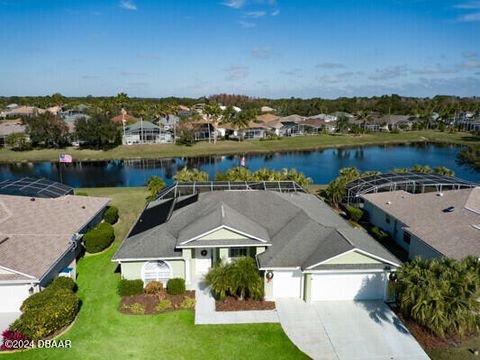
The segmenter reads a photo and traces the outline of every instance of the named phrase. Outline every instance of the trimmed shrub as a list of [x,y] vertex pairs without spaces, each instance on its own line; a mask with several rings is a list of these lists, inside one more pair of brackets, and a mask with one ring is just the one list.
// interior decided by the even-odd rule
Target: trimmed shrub
[[117,290],[119,295],[122,296],[128,296],[142,294],[143,292],[143,281],[141,280],[129,280],[123,279],[119,282]]
[[117,222],[119,217],[118,212],[118,208],[114,206],[109,206],[105,212],[104,211],[103,220],[106,222],[112,225],[116,223]]
[[180,278],[173,278],[167,281],[167,293],[171,295],[179,295],[184,294],[186,290],[185,281],[184,279]]
[[77,295],[68,289],[60,288],[54,288],[49,290],[47,289],[30,297],[21,306],[22,314],[20,318],[12,324],[11,329],[18,331],[29,339],[36,340],[41,339],[57,331],[71,323],[78,312],[80,304],[80,300]]
[[179,308],[184,309],[193,309],[195,306],[195,299],[191,298],[187,296],[185,296],[183,300],[179,305]]
[[162,299],[164,300],[160,300],[158,304],[156,305],[155,309],[160,312],[168,310],[172,308],[172,302],[168,299]]
[[375,238],[380,241],[383,241],[388,239],[389,235],[378,227],[375,227],[371,228],[371,233],[373,236]]
[[145,312],[145,306],[139,303],[135,303],[128,305],[129,304],[125,304],[122,306],[124,310],[126,310],[132,313],[133,314],[137,314],[137,315],[146,313]]
[[355,207],[349,206],[348,207],[347,205],[346,210],[350,219],[356,222],[357,222],[363,217],[364,213],[361,209]]
[[163,286],[162,282],[158,281],[151,281],[145,286],[144,291],[147,294],[157,294],[163,291]]
[[46,288],[49,289],[59,289],[57,288],[67,289],[73,292],[77,292],[77,285],[74,280],[68,277],[62,276],[61,276],[57,278]]
[[83,237],[84,246],[89,253],[97,253],[105,249],[112,243],[115,238],[113,226],[110,224],[105,222],[100,224],[96,227],[87,232]]

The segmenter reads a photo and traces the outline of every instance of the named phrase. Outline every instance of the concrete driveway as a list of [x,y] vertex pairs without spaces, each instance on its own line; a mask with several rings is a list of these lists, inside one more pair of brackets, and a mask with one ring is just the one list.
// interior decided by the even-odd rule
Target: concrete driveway
[[386,304],[380,301],[355,302],[351,301],[319,302],[307,304],[300,300],[291,298],[277,300],[277,310],[281,325],[288,336],[298,348],[314,359],[356,360],[365,359],[402,359],[423,360],[429,358],[417,342]]

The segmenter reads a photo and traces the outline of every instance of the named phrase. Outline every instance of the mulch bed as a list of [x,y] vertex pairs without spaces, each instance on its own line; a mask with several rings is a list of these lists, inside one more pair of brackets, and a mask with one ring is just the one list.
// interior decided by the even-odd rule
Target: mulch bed
[[238,300],[233,297],[228,297],[223,301],[216,301],[216,311],[238,311],[261,310],[275,310],[275,302],[271,301],[244,300]]
[[[145,309],[144,314],[156,314],[161,312],[165,312],[174,311],[178,309],[180,302],[181,304],[186,296],[195,300],[195,291],[190,290],[181,295],[170,295],[165,291],[159,294],[151,295],[153,294],[143,294],[128,296],[121,297],[121,300],[119,310],[120,312],[128,314],[132,314],[132,312],[127,308],[123,305],[130,306],[134,304],[138,304],[142,305]],[[158,311],[156,307],[160,300],[164,300],[165,299],[170,300],[172,304],[172,308],[162,311]]]
[[407,328],[424,349],[434,350],[437,349],[445,349],[454,347],[458,346],[463,342],[474,336],[476,336],[479,334],[467,334],[463,337],[455,336],[450,336],[446,335],[444,339],[433,334],[427,329],[417,323],[413,320],[405,317],[399,310],[395,304],[389,304],[389,305],[396,315],[402,322]]

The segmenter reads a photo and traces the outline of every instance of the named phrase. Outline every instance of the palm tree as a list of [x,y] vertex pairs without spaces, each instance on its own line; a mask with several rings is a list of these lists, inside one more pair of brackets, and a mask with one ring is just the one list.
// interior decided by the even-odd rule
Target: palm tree
[[348,117],[344,116],[341,116],[337,121],[336,131],[344,133],[344,132],[348,132],[350,124],[349,121]]
[[208,173],[194,169],[190,170],[185,167],[179,171],[175,174],[174,179],[179,182],[202,182],[209,181],[209,177]]
[[433,170],[434,173],[436,174],[448,176],[453,176],[455,175],[454,171],[448,168],[443,166],[438,166],[440,167],[435,167]]
[[[217,103],[210,103],[205,105],[204,110],[204,111],[207,116],[209,136],[209,142],[211,142],[211,126],[216,126],[218,121],[219,120],[222,113],[222,111],[220,107]],[[217,134],[215,130],[214,135],[214,143],[216,143]]]
[[252,109],[235,114],[237,115],[231,119],[231,123],[234,128],[241,132],[241,140],[245,139],[244,138],[244,134],[243,129],[248,128],[248,127],[250,123],[251,122],[256,120],[256,111]]

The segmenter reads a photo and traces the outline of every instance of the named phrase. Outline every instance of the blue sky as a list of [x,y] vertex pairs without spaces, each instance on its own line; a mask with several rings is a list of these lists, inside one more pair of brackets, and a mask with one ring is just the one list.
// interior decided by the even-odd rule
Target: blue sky
[[190,0],[62,0],[0,0],[0,95],[44,95],[60,92],[66,96],[113,95],[121,92],[144,97],[185,96],[197,97],[221,92],[271,97],[310,97],[369,96],[395,93],[408,96],[433,96],[437,94],[449,94],[463,96],[480,96],[480,0],[308,0]]

